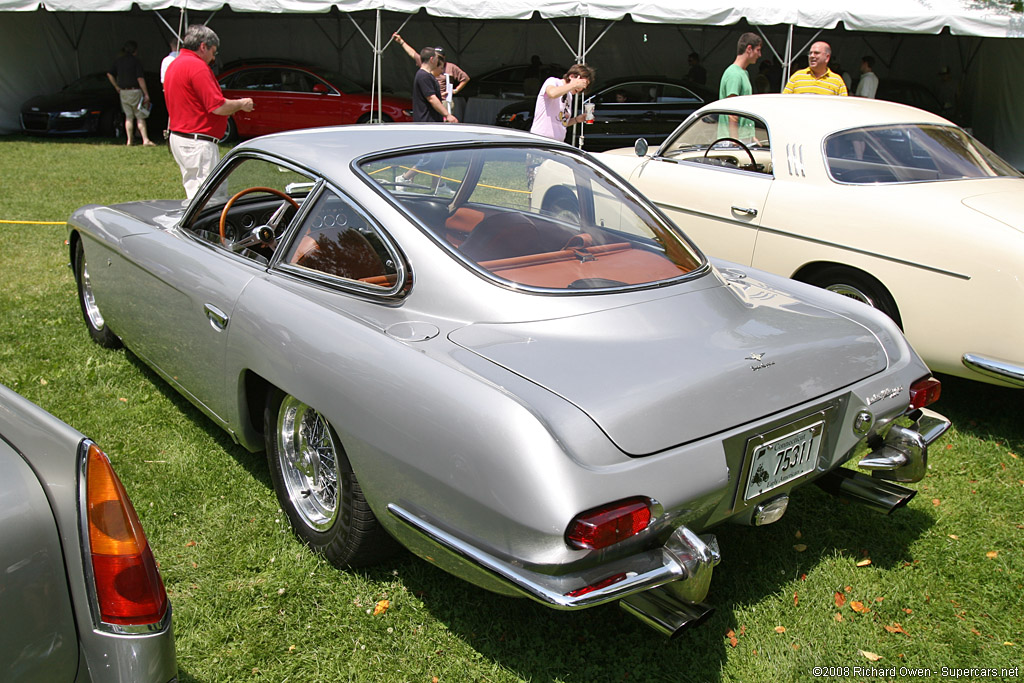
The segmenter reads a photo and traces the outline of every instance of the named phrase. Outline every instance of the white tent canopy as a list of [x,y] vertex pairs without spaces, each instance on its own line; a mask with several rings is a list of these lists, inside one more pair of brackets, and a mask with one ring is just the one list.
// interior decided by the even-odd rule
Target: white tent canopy
[[[353,76],[406,88],[412,74],[407,57],[388,43],[392,31],[399,30],[419,48],[443,37],[452,48],[453,60],[473,75],[504,64],[526,62],[532,53],[563,65],[582,58],[598,67],[600,78],[652,72],[677,77],[685,71],[685,53],[699,51],[710,74],[719,73],[732,59],[731,50],[740,31],[757,30],[766,38],[777,61],[785,63],[821,30],[848,69],[856,67],[862,54],[874,54],[881,63],[880,75],[932,82],[938,65],[949,65],[964,87],[992,99],[993,81],[1006,63],[1020,63],[1024,55],[1024,41],[987,39],[1024,37],[1024,17],[999,0],[859,0],[847,9],[787,0],[751,0],[737,6],[720,0],[550,0],[544,4],[523,0],[230,0],[224,3],[211,0],[0,0],[0,64],[0,134],[17,131],[19,104],[32,95],[54,90],[83,73],[107,69],[124,38],[138,39],[147,68],[154,69],[183,10],[190,21],[209,22],[223,39],[225,58],[288,57],[326,63]],[[974,105],[988,118],[973,121],[976,132],[987,132],[986,142],[1018,166],[1024,166],[1023,123],[1012,113],[1024,108],[1022,89],[999,84],[1000,97]]]
[[602,20],[620,20],[628,16],[637,22],[726,26],[745,20],[752,25],[789,25],[806,28],[833,29],[842,24],[849,30],[903,33],[938,33],[948,27],[952,34],[988,37],[1024,37],[1024,23],[1020,14],[994,0],[979,3],[966,0],[858,0],[853,10],[790,0],[754,0],[737,5],[720,0],[687,1],[669,0],[654,1],[604,0],[592,2],[581,0],[547,0],[540,8],[534,0],[482,0],[473,4],[460,0],[368,0],[232,0],[225,2],[210,0],[137,0],[50,0],[43,2],[27,0],[0,0],[0,11],[31,11],[43,9],[53,12],[121,12],[130,10],[133,5],[145,10],[163,10],[181,6],[193,11],[216,11],[228,7],[238,12],[281,13],[306,13],[327,12],[334,8],[344,12],[375,10],[414,14],[422,9],[431,16],[474,20],[497,19],[528,20],[538,13],[541,18],[583,17]]
[[344,12],[374,10],[414,13],[422,9],[432,16],[455,17],[470,19],[529,19],[537,12],[544,18],[581,16],[595,19],[616,20],[629,16],[641,24],[686,24],[706,26],[728,26],[744,20],[754,26],[772,26],[782,24],[815,29],[836,29],[841,23],[850,31],[936,34],[947,28],[954,35],[1008,38],[1024,36],[1020,13],[996,2],[972,2],[965,0],[860,0],[850,9],[783,0],[761,0],[734,5],[720,0],[707,0],[702,2],[603,0],[597,3],[578,0],[549,0],[539,7],[537,2],[522,0],[482,0],[478,2],[459,0],[349,0],[338,2],[323,0],[191,0],[187,2],[164,0],[51,0],[44,2],[25,0],[0,0],[0,11],[30,11],[38,9],[53,11],[127,11],[135,5],[143,9],[163,9],[184,6],[191,10],[212,11],[227,7],[240,12],[326,12],[335,7]]

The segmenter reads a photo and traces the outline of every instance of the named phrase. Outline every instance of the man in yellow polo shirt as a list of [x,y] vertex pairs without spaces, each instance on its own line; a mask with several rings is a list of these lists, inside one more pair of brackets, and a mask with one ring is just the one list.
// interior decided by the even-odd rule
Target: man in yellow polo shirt
[[831,56],[831,49],[828,43],[820,41],[812,45],[808,54],[808,68],[794,72],[783,89],[783,93],[794,94],[814,94],[848,96],[847,88],[841,76],[831,71],[828,67]]

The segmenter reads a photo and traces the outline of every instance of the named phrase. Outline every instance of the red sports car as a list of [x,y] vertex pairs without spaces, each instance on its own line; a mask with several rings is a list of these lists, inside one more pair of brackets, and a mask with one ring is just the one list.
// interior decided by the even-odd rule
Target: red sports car
[[[230,118],[225,140],[241,137],[245,138],[282,131],[322,126],[368,122],[374,109],[370,94],[365,88],[338,74],[317,68],[283,64],[260,64],[238,67],[225,71],[218,79],[226,97],[232,99],[250,97],[256,104],[253,112],[238,112]],[[406,98],[384,96],[379,106],[383,121],[412,121],[412,102]]]

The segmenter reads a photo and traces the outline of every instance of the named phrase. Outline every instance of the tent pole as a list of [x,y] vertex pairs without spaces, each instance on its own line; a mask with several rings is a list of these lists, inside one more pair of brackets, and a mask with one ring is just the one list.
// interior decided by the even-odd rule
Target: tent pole
[[[587,50],[586,43],[586,17],[581,15],[578,31],[578,38],[576,51],[575,64],[584,64]],[[570,144],[582,148],[584,142],[582,129],[579,124],[574,124],[572,128],[572,136]],[[582,94],[578,97],[574,95],[572,98],[572,116],[578,116],[581,110]]]
[[382,63],[381,54],[382,50],[381,43],[381,11],[379,7],[376,10],[376,21],[374,45],[373,78],[373,91],[371,99],[371,110],[370,121],[374,123],[381,123],[382,91],[382,76],[381,71]]
[[783,87],[788,81],[791,74],[791,69],[793,57],[792,49],[793,39],[793,26],[791,23],[788,27],[785,54],[785,58],[783,64],[783,70],[782,79]]
[[612,27],[616,25],[618,20],[612,20],[602,31],[597,38],[585,48],[583,55],[583,62],[586,62],[586,57],[589,53],[606,34],[610,31]]
[[554,23],[551,19],[547,19],[548,22],[562,40],[565,45],[574,55],[574,63],[578,54],[578,53],[573,47]]
[[[782,56],[780,56],[778,52],[774,46],[765,34],[762,27],[758,26],[757,29],[762,38],[763,44],[767,44],[772,53],[781,64],[784,61]],[[788,48],[788,42],[787,45]]]

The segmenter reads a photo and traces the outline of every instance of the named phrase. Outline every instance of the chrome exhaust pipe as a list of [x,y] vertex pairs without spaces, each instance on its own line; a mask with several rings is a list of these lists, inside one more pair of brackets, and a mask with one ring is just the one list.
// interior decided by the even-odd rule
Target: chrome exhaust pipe
[[670,537],[663,548],[666,558],[678,564],[682,570],[683,577],[648,590],[633,594],[620,600],[620,606],[626,611],[669,638],[674,638],[687,628],[703,623],[713,613],[714,609],[702,603],[708,592],[713,569],[722,560],[717,541],[713,535],[699,536],[685,526],[680,526]]
[[832,495],[865,505],[876,511],[886,514],[906,505],[918,492],[886,480],[878,479],[843,468],[838,468],[825,473],[815,481],[818,486]]
[[618,602],[624,610],[668,638],[675,638],[688,628],[696,626],[707,620],[714,612],[714,608],[703,604],[686,602],[669,589],[670,584],[632,595]]

